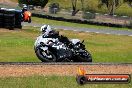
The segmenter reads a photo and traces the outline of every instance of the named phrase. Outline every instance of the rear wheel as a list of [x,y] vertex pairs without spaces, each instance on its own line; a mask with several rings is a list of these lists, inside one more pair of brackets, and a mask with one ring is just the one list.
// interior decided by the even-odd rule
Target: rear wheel
[[51,51],[47,51],[49,52],[47,53],[40,48],[40,46],[36,48],[35,51],[37,57],[43,62],[55,62],[56,61],[56,57]]

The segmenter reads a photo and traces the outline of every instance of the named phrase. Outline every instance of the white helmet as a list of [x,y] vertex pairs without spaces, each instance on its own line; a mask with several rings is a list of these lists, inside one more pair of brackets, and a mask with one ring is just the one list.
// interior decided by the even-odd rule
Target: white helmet
[[23,4],[23,8],[27,8],[27,5],[25,4]]
[[42,32],[50,31],[51,29],[52,28],[48,25],[43,25],[40,30]]

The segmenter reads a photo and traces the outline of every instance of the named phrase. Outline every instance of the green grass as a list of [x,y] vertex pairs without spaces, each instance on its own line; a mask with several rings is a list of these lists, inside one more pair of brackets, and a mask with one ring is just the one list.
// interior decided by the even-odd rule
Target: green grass
[[32,17],[32,20],[37,23],[40,23],[52,25],[57,25],[61,26],[59,25],[64,26],[76,27],[83,28],[90,28],[101,29],[105,29],[108,30],[106,29],[120,30],[130,30],[132,29],[124,28],[119,28],[113,27],[99,26],[94,25],[84,24],[72,23],[68,22],[58,21],[53,20],[45,19],[34,17]]
[[[28,30],[24,29],[23,30],[19,31],[21,30],[17,31],[12,31],[0,32],[0,62],[6,62],[4,61],[11,62],[34,62],[39,61],[36,57],[33,50],[33,46],[35,38],[36,37],[38,36],[36,35],[37,36],[34,35],[38,33],[37,32],[33,32],[33,34],[27,29]],[[32,30],[32,29],[33,28],[29,29]]]
[[[128,63],[132,63],[132,45],[131,47],[132,41],[132,37],[128,36],[109,35],[103,34],[87,33],[81,32],[77,32],[60,30],[60,34],[64,35],[70,38],[77,38],[83,40],[84,38],[86,47],[89,50],[92,55],[93,59],[93,62],[115,62]],[[25,27],[21,30],[10,31],[8,30],[1,30],[0,33],[0,62],[40,62],[36,56],[34,52],[34,50],[33,46],[36,39],[36,37],[41,33],[35,29],[40,29],[38,28],[29,27]]]
[[74,76],[31,76],[29,77],[12,77],[0,78],[0,88],[132,88],[132,82],[128,84],[87,84],[82,86],[78,85]]

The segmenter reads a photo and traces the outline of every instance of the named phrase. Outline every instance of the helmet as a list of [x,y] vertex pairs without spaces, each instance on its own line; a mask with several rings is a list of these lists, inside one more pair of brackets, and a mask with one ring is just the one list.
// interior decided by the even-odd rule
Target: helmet
[[43,25],[40,30],[40,31],[44,32],[52,30],[50,29],[52,28],[48,25]]
[[27,8],[27,5],[25,4],[23,4],[23,8]]
[[25,4],[23,7],[23,10],[27,11],[27,7],[28,8]]

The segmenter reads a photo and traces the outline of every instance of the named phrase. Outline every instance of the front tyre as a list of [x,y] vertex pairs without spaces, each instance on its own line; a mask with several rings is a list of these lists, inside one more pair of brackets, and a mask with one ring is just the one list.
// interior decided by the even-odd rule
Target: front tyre
[[92,58],[91,54],[87,51],[84,52],[77,56],[78,60],[78,62],[92,62]]
[[43,62],[56,62],[56,56],[50,51],[48,51],[48,54],[44,51],[41,49],[39,48],[41,47],[37,47],[35,50],[36,55],[38,58],[39,59]]
[[28,22],[29,23],[31,23],[31,17],[29,17]]

